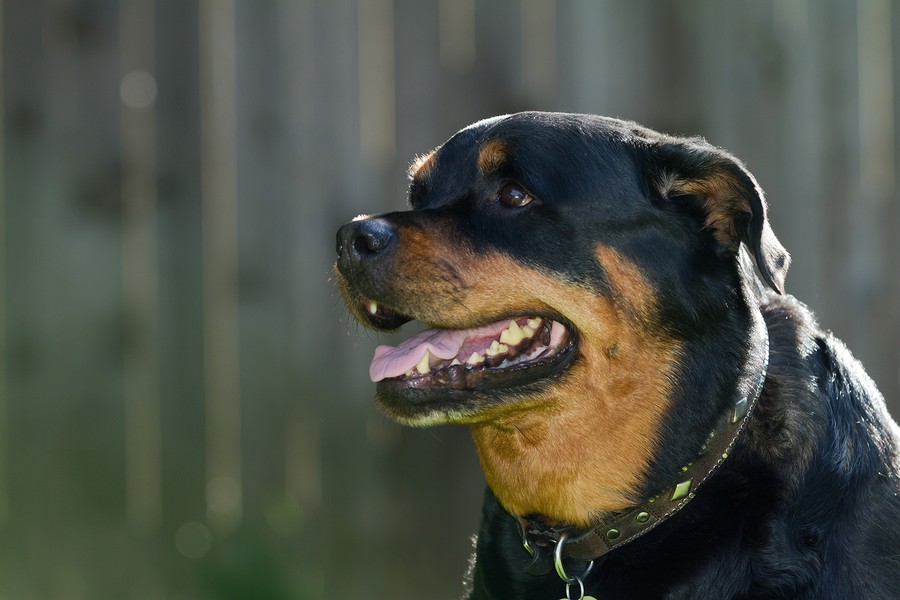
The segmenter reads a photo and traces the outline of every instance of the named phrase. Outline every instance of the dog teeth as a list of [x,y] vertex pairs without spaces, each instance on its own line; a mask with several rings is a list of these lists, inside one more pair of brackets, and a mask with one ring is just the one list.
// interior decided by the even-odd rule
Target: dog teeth
[[430,372],[430,354],[426,349],[426,351],[422,358],[416,366],[416,370],[419,374],[424,375]]
[[516,322],[515,320],[511,320],[507,329],[502,332],[499,339],[501,343],[511,346],[515,346],[526,337],[522,330]]
[[504,355],[509,351],[509,346],[494,340],[491,345],[486,351],[486,356],[491,357],[500,355]]
[[376,301],[372,300],[370,300],[367,304],[367,308],[368,312],[372,315],[376,314],[378,309],[378,305]]
[[450,366],[460,365],[462,364],[458,359],[454,358],[450,364]]
[[526,325],[534,331],[536,331],[541,324],[543,320],[539,317],[531,319],[528,319]]
[[478,365],[484,363],[484,357],[477,352],[473,352],[471,356],[467,359],[466,364],[471,365]]
[[527,324],[521,327],[521,329],[523,334],[525,338],[530,338],[534,335],[535,331],[536,330]]

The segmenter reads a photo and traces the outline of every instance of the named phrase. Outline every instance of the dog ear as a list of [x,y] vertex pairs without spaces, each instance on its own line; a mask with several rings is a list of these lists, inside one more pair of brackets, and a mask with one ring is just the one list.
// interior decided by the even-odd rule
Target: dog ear
[[767,218],[767,207],[763,192],[753,176],[738,159],[702,140],[671,138],[651,144],[653,184],[663,200],[698,211],[720,245],[728,251],[737,252],[742,241],[754,257],[758,269],[767,284],[780,293],[784,293],[784,282],[791,258],[773,232]]

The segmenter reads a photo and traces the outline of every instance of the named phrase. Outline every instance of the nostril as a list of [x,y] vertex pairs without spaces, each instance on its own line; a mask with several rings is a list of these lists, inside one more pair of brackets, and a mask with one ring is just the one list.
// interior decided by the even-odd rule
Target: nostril
[[383,255],[387,254],[397,234],[395,229],[387,220],[380,218],[364,218],[347,223],[338,230],[336,238],[336,250],[338,257],[337,265],[345,274],[356,265],[361,265],[366,261],[378,258]]
[[381,238],[365,234],[361,234],[354,238],[353,243],[354,251],[363,256],[371,254],[376,254],[383,250],[386,246],[386,242]]
[[379,219],[373,219],[359,222],[358,226],[352,239],[352,247],[354,252],[361,257],[367,257],[381,253],[389,246],[394,237],[394,231],[392,227],[384,221]]
[[367,236],[361,234],[354,237],[353,242],[353,249],[358,255],[363,256],[370,254],[372,251],[370,245],[369,240]]

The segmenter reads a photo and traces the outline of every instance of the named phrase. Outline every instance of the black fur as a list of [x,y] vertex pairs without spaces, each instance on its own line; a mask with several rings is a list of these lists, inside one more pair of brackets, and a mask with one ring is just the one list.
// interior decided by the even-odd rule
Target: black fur
[[[770,335],[770,364],[762,394],[747,428],[728,460],[684,509],[647,534],[612,551],[586,578],[586,591],[599,599],[738,599],[897,600],[900,596],[900,436],[876,387],[841,342],[820,328],[806,307],[783,292],[789,258],[769,227],[764,196],[752,175],[737,159],[699,139],[672,138],[628,122],[586,115],[523,113],[481,121],[455,135],[436,152],[431,177],[414,179],[409,194],[413,210],[380,216],[386,223],[447,231],[464,253],[477,256],[487,248],[602,294],[613,293],[595,253],[599,243],[628,258],[651,284],[659,306],[654,322],[643,324],[661,336],[677,340],[682,349],[671,403],[640,491],[644,499],[671,484],[680,466],[693,459],[716,420],[730,407],[732,392],[746,363],[763,351],[747,341],[754,311],[761,311]],[[564,596],[564,585],[554,572],[539,576],[525,572],[531,557],[524,551],[515,521],[488,489],[474,563],[469,576],[470,599],[552,599]],[[339,269],[363,295],[392,304],[387,257],[364,268],[350,264],[344,243],[339,236]],[[508,181],[521,185],[538,200],[521,210],[507,210],[491,200]],[[476,166],[479,146],[490,139],[502,141],[506,157],[496,172],[481,173]],[[492,401],[516,396],[499,390]]]
[[[531,176],[539,172],[537,190],[571,190],[572,177],[592,186],[600,172],[604,188],[615,187],[623,198],[603,199],[574,191],[577,196],[591,198],[593,209],[612,212],[606,220],[620,227],[604,233],[640,265],[665,295],[663,325],[687,344],[675,408],[669,415],[659,453],[646,482],[647,495],[671,482],[671,474],[691,456],[721,410],[746,350],[747,310],[762,310],[770,335],[770,367],[760,402],[732,457],[686,508],[649,534],[612,552],[586,581],[587,592],[603,600],[630,599],[900,599],[900,512],[897,428],[886,412],[882,397],[866,373],[839,340],[819,328],[810,312],[794,298],[743,284],[754,279],[743,254],[711,241],[698,226],[704,209],[673,196],[670,207],[656,192],[663,177],[702,178],[723,167],[739,192],[750,197],[753,211],[736,230],[767,285],[782,291],[788,258],[769,230],[760,189],[740,162],[700,140],[674,140],[631,124],[577,117],[541,117],[568,131],[548,141],[527,117],[513,117],[514,148],[530,157],[516,162]],[[541,599],[561,597],[562,586],[554,572],[539,578],[524,573],[529,557],[523,551],[515,523],[488,490],[469,597],[480,599]],[[624,229],[638,189],[669,215],[675,227],[644,219]],[[558,268],[552,256],[533,259]],[[686,219],[694,219],[688,235],[683,228]]]
[[[789,599],[797,600],[900,599],[900,526],[896,433],[875,386],[841,342],[819,328],[809,311],[794,298],[770,295],[765,299],[763,311],[770,332],[771,362],[765,388],[747,434],[720,471],[682,511],[647,535],[612,552],[587,580],[587,591],[600,599]],[[542,599],[559,597],[561,588],[555,573],[539,578],[524,574],[528,561],[514,522],[488,491],[478,543],[471,599]]]

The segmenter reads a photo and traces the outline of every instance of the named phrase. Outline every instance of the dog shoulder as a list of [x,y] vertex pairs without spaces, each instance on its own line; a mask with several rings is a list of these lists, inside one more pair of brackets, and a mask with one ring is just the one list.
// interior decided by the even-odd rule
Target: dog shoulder
[[[812,550],[824,564],[844,564],[853,575],[846,580],[832,582],[837,587],[856,584],[853,589],[871,589],[874,598],[900,598],[900,583],[896,577],[900,564],[900,431],[887,412],[883,397],[862,366],[840,339],[819,326],[812,312],[795,298],[771,294],[762,305],[771,339],[769,376],[746,442],[779,477],[783,485],[783,515],[799,544]],[[826,578],[835,574],[833,568],[822,573]]]
[[897,453],[900,437],[897,426],[889,416],[883,397],[860,363],[841,340],[819,326],[813,313],[801,302],[789,295],[768,294],[761,307],[770,333],[770,359],[769,372],[759,407],[748,437],[755,450],[764,455],[771,463],[795,470],[794,479],[810,466],[812,457],[827,465],[829,470],[859,477],[870,474],[888,464],[896,473]]

